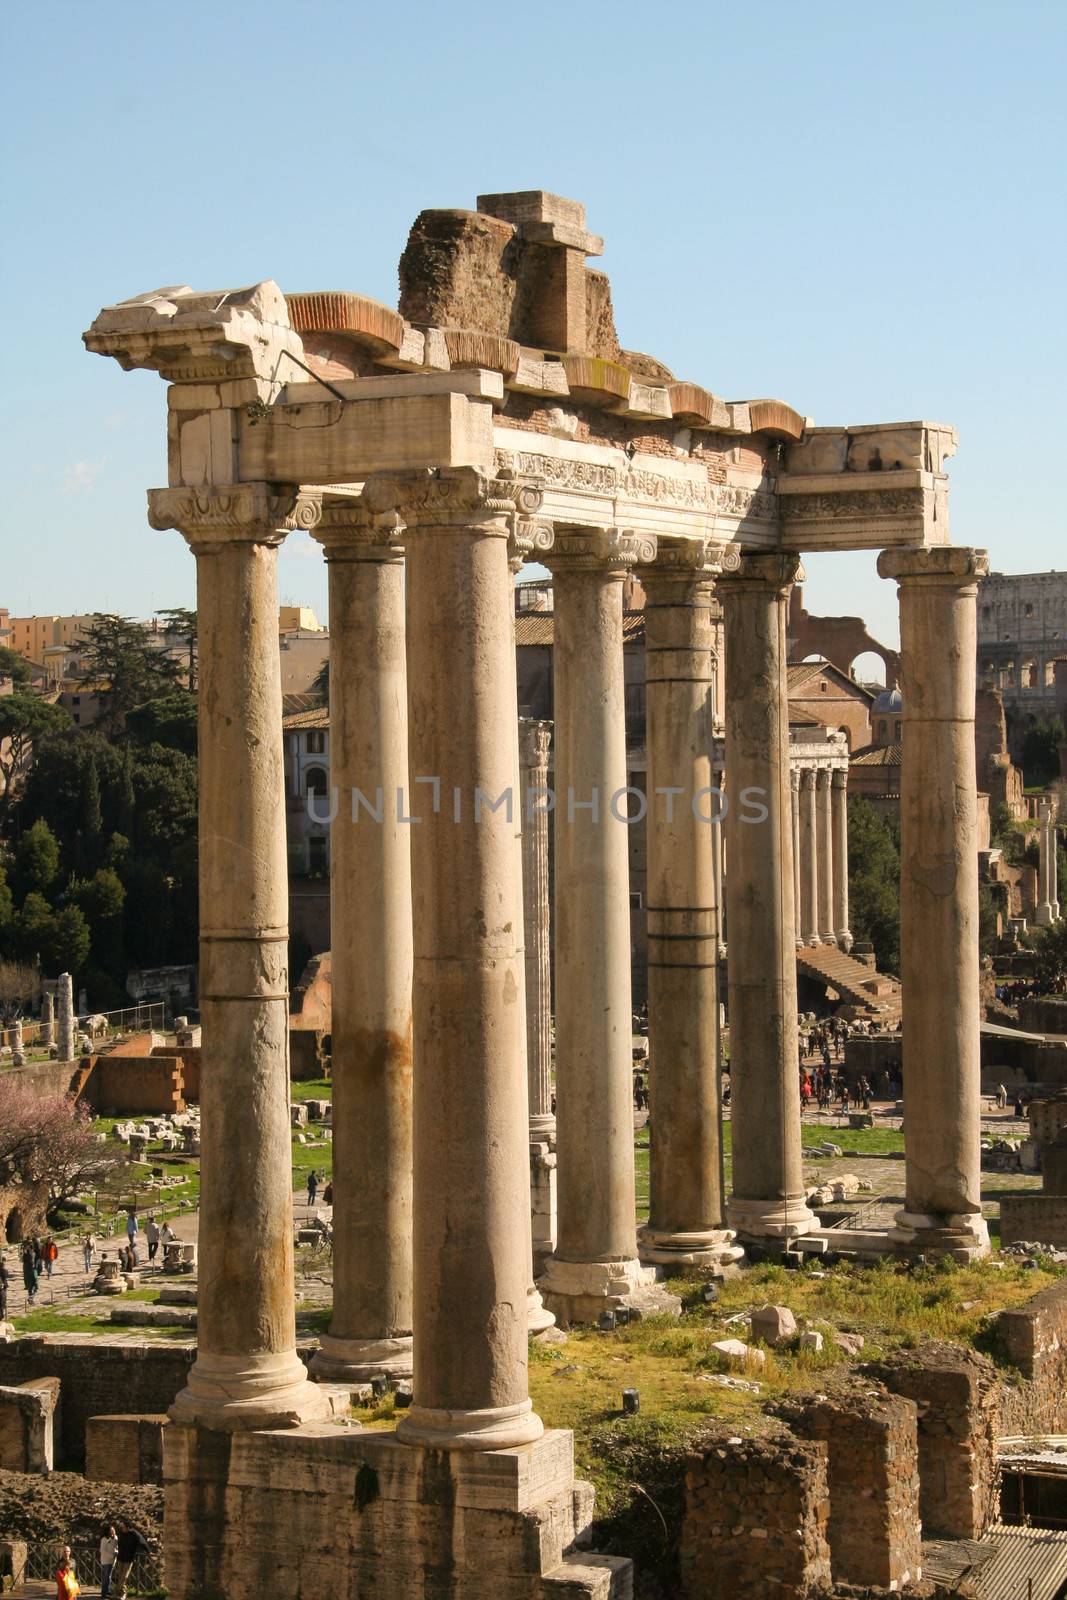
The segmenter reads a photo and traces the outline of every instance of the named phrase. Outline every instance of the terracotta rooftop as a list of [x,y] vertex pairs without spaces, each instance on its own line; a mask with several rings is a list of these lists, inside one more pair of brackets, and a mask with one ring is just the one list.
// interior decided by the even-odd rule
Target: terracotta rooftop
[[901,745],[897,743],[884,746],[867,746],[851,755],[850,766],[879,767],[901,767]]
[[[549,612],[528,612],[516,614],[515,623],[516,644],[520,646],[538,646],[551,647],[554,639],[554,615]],[[643,642],[645,634],[645,621],[642,611],[623,614],[623,644]]]
[[312,708],[283,714],[282,726],[284,731],[294,731],[329,728],[329,711],[326,705],[320,704]]

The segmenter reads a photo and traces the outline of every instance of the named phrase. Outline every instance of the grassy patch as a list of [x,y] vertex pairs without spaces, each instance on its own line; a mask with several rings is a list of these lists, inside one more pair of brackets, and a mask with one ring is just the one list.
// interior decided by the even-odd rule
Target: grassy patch
[[290,1083],[290,1098],[292,1103],[297,1103],[312,1099],[320,1099],[332,1101],[332,1081],[324,1079]]

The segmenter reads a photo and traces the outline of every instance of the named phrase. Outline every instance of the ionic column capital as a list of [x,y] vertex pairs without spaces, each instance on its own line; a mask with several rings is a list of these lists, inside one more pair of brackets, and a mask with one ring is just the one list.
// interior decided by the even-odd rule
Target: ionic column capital
[[582,528],[557,529],[551,551],[545,556],[545,562],[554,573],[598,571],[604,575],[621,577],[629,567],[648,565],[656,559],[657,541],[653,536],[625,528]]
[[976,587],[979,580],[988,574],[988,552],[972,547],[941,546],[930,548],[901,548],[882,551],[878,556],[877,567],[879,576],[897,581],[899,585],[915,586]]
[[402,560],[404,553],[400,540],[405,526],[397,510],[376,510],[367,504],[362,494],[345,496],[328,494],[323,497],[321,518],[312,536],[323,546],[327,563],[368,561],[375,562],[396,562]]
[[831,774],[832,787],[836,790],[847,790],[848,772],[846,768],[833,768]]
[[801,770],[800,778],[801,786],[805,791],[814,791],[816,787],[816,769],[811,767],[806,767]]
[[801,770],[797,765],[790,764],[790,787],[794,792],[798,792],[800,788]]
[[370,512],[398,512],[408,529],[430,529],[440,527],[472,527],[484,534],[529,541],[530,549],[542,547],[547,525],[535,521],[544,497],[540,480],[510,472],[492,474],[473,467],[440,469],[420,469],[409,472],[372,474],[365,482],[362,497]]
[[831,774],[830,769],[823,767],[816,768],[816,787],[820,790],[828,790],[830,787]]
[[732,594],[748,590],[772,589],[784,596],[788,594],[795,583],[803,581],[805,574],[799,554],[788,552],[742,552],[736,566],[725,567],[718,579],[718,585],[724,594]]
[[178,529],[195,554],[236,544],[280,545],[287,533],[296,530],[311,531],[318,524],[322,507],[321,491],[264,483],[248,483],[226,486],[161,488],[148,490],[148,522],[154,529]]
[[638,564],[636,572],[646,590],[657,585],[689,585],[695,582],[709,584],[725,572],[737,571],[742,559],[739,545],[701,538],[690,540],[657,540],[654,559],[650,564]]

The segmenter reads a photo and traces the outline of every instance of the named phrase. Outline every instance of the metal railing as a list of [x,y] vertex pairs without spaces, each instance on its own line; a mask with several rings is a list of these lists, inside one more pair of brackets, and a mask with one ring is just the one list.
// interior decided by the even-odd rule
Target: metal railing
[[[110,1012],[88,1012],[75,1018],[75,1031],[87,1033],[94,1042],[120,1033],[153,1030],[164,1031],[166,1006],[164,1001],[142,1003]],[[35,1020],[23,1020],[22,1035],[24,1048],[43,1048],[43,1023]],[[14,1046],[14,1028],[9,1026],[0,1031],[0,1044]],[[104,1018],[104,1029],[89,1027],[90,1019]],[[56,1036],[56,1024],[53,1028],[53,1043]]]
[[[27,1581],[39,1580],[54,1581],[62,1548],[61,1544],[36,1543],[28,1546],[25,1566],[22,1572],[15,1574],[16,1588]],[[131,1571],[128,1587],[135,1594],[158,1590],[163,1586],[161,1557],[149,1552],[138,1556]],[[83,1591],[90,1586],[100,1589],[101,1579],[98,1542],[92,1545],[77,1544],[71,1546],[77,1577]]]

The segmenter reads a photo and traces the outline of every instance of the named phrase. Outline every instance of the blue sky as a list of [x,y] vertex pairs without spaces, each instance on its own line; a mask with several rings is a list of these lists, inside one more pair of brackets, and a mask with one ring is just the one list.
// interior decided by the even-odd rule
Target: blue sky
[[[420,208],[473,205],[477,193],[539,186],[585,201],[590,229],[604,235],[621,339],[731,400],[773,394],[824,424],[929,418],[957,425],[962,444],[951,466],[953,539],[989,547],[993,566],[1010,571],[1064,566],[1064,160],[1067,5],[1061,0],[908,0],[877,8],[831,0],[786,4],[478,3],[384,5],[187,0],[180,6],[58,0],[8,8],[5,27],[6,307],[2,447],[6,498],[0,602],[16,613],[113,609],[140,614],[193,599],[193,563],[178,535],[147,528],[144,489],[165,482],[163,383],[85,353],[79,338],[101,305],[168,283],[220,289],[274,276],[284,289],[353,289],[395,304],[397,258]],[[873,555],[810,560],[808,609],[861,612],[887,641],[895,634],[895,596],[874,574]],[[318,548],[294,539],[282,553],[282,596],[326,610]]]

